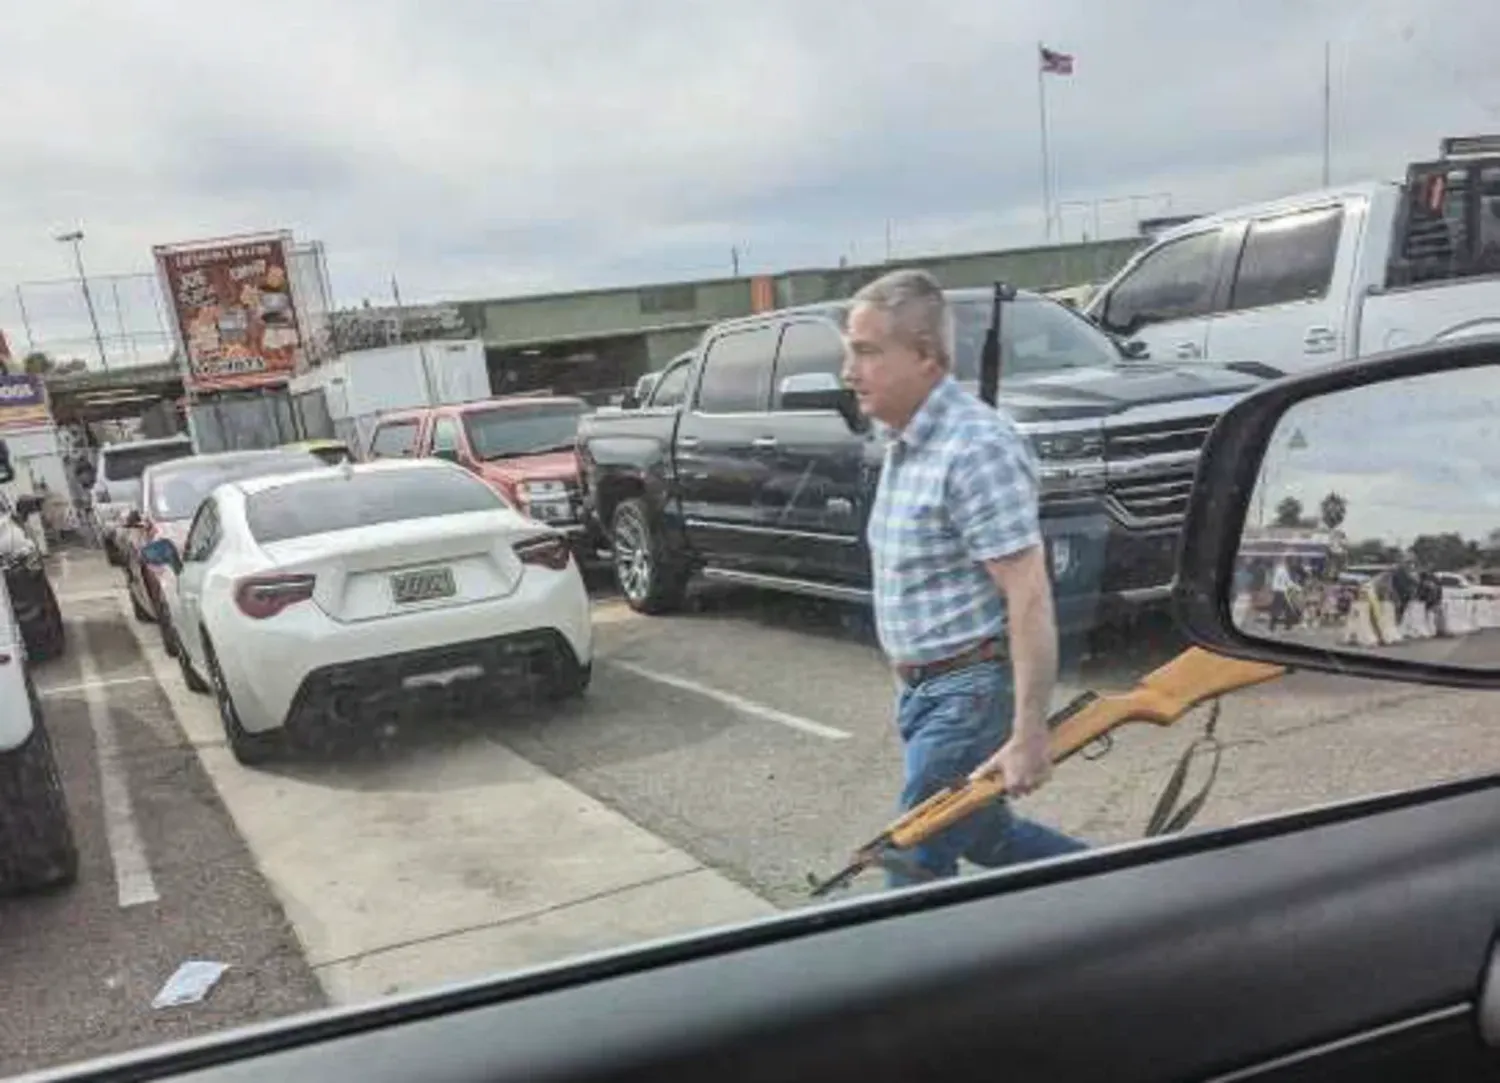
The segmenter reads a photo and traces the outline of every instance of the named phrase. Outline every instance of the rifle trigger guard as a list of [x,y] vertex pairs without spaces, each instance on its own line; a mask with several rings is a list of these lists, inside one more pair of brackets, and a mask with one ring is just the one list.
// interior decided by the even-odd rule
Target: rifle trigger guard
[[1094,740],[1082,750],[1081,754],[1084,759],[1091,761],[1097,761],[1113,750],[1113,735],[1106,732]]

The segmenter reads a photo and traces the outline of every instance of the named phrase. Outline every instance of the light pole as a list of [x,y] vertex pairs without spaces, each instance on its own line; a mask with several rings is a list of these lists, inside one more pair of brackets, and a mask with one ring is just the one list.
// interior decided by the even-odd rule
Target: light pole
[[70,243],[73,248],[77,270],[102,367],[107,372],[109,367],[97,317],[81,255],[81,242],[85,233],[80,229],[57,235],[56,240],[61,243]]

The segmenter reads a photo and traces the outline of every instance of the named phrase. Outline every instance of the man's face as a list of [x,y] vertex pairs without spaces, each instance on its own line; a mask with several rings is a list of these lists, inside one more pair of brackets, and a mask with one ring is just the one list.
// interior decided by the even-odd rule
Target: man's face
[[857,304],[851,310],[845,335],[845,357],[841,377],[855,394],[862,413],[895,428],[903,428],[945,372],[938,360],[920,351],[896,334],[891,315],[869,305]]

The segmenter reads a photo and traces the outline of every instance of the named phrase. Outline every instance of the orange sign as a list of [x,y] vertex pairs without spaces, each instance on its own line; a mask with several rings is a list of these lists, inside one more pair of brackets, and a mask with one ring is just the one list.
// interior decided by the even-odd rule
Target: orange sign
[[163,290],[175,316],[178,344],[185,362],[184,385],[191,391],[254,387],[283,382],[297,371],[302,349],[302,339],[287,261],[293,238],[287,233],[253,235],[154,248]]
[[751,283],[751,307],[752,313],[758,313],[770,311],[775,308],[774,281],[771,275],[752,276]]

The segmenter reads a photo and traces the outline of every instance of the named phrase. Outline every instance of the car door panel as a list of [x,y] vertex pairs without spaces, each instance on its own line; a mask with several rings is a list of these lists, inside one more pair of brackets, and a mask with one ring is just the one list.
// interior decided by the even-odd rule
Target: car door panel
[[775,432],[770,426],[767,413],[776,340],[774,323],[727,330],[706,344],[692,404],[678,422],[673,452],[686,537],[693,552],[724,566],[754,567],[765,559],[766,539],[760,530],[759,493],[771,469]]
[[1494,1077],[1500,1058],[1479,1040],[1475,1006],[1500,919],[1500,780],[1472,780],[1136,844],[835,905],[421,996],[392,999],[376,1010],[381,1027],[348,1010],[224,1040],[222,1048],[256,1056],[256,1062],[213,1071],[210,1047],[152,1050],[132,1063],[174,1065],[193,1080],[264,1078],[298,1080],[697,1080],[734,1081],[807,1078],[1076,1081],[1465,1079]]

